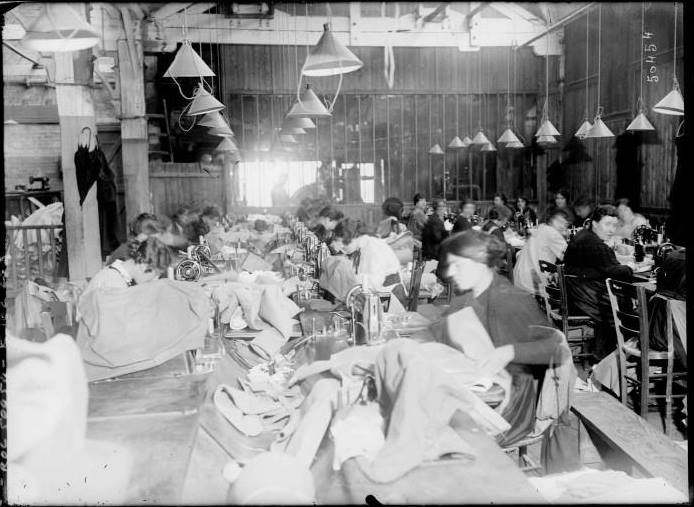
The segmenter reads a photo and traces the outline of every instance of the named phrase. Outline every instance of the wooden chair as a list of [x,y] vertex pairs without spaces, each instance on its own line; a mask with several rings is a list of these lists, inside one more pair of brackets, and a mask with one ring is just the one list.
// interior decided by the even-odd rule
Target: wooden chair
[[[550,263],[540,259],[539,264],[541,273],[540,280],[540,295],[548,320],[556,325],[565,335],[573,354],[574,359],[578,358],[582,361],[589,357],[593,357],[593,353],[587,352],[587,345],[594,337],[586,334],[586,328],[595,326],[594,321],[586,315],[569,315],[568,306],[568,299],[565,280],[572,275],[564,275],[563,266]],[[573,352],[576,347],[580,352]]]
[[417,312],[418,300],[422,276],[425,265],[425,261],[421,260],[414,261],[414,263],[410,280],[410,285],[408,295],[408,300],[407,311]]
[[[620,383],[620,396],[622,404],[627,405],[627,382],[635,386],[639,402],[639,414],[645,419],[647,415],[649,400],[664,400],[665,405],[664,424],[665,433],[669,435],[672,412],[672,397],[683,398],[686,394],[672,394],[673,380],[687,376],[685,372],[674,372],[673,321],[670,300],[667,304],[666,332],[667,351],[650,350],[650,337],[647,302],[645,287],[607,278],[606,283],[615,324],[618,345],[617,354]],[[636,377],[627,375],[627,366],[636,365]],[[661,367],[661,372],[651,372],[651,367]],[[661,387],[665,381],[664,394],[655,389]],[[636,339],[636,343],[629,341],[630,337]],[[654,389],[650,390],[652,382]]]

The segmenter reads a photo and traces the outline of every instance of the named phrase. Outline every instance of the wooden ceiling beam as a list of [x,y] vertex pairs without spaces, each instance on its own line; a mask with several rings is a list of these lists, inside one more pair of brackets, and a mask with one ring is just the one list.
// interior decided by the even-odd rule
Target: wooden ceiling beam
[[194,4],[187,2],[174,2],[165,4],[158,9],[150,13],[150,17],[158,20],[162,20],[181,11],[185,8]]

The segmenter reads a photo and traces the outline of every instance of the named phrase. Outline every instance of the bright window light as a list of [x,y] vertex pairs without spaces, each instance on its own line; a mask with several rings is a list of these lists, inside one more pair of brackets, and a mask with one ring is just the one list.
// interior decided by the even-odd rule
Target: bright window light
[[286,173],[287,177],[286,188],[287,192],[290,197],[299,189],[316,181],[317,168],[321,165],[321,161],[290,161],[247,161],[239,163],[239,171],[241,195],[241,199],[246,201],[246,205],[268,207],[272,206],[271,192],[275,184],[279,182],[282,174]]

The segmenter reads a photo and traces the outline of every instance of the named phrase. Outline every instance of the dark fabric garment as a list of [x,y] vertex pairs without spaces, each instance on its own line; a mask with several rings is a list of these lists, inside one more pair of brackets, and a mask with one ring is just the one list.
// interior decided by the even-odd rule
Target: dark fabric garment
[[408,228],[412,233],[415,238],[421,241],[422,237],[422,232],[428,220],[427,216],[424,211],[420,208],[414,208],[410,215],[408,222]]
[[[568,216],[568,224],[569,226],[573,225],[579,227],[582,225],[582,220],[578,219],[572,209],[568,207],[562,209]],[[544,218],[547,219],[557,207],[556,205],[551,205],[548,209]]]
[[641,187],[641,165],[639,154],[640,141],[639,136],[635,136],[632,132],[626,131],[616,137],[615,142],[616,154],[615,152],[616,180],[614,198],[628,198],[632,208],[636,209],[640,207]]
[[445,230],[444,223],[438,215],[432,214],[428,219],[422,231],[422,255],[425,260],[432,259],[439,260],[440,245],[443,240],[448,236],[448,232]]
[[89,150],[88,146],[79,146],[75,154],[74,159],[80,207],[82,205],[89,191],[98,178],[99,172],[98,161]]
[[473,224],[470,220],[462,215],[459,215],[455,222],[453,226],[452,232],[453,234],[466,231],[472,228]]
[[[667,301],[659,297],[652,297],[649,302],[649,347],[657,351],[667,351]],[[675,358],[675,364],[674,366],[676,371],[686,371],[686,354],[682,342],[687,337],[680,337],[676,326],[673,323],[673,346]]]
[[496,348],[506,345],[513,345],[515,353],[514,361],[505,368],[512,375],[511,400],[501,415],[513,426],[510,430],[500,437],[499,442],[501,446],[508,446],[521,439],[531,432],[534,427],[537,398],[536,380],[540,376],[539,372],[545,369],[550,363],[559,364],[563,359],[564,354],[560,341],[553,336],[539,337],[531,332],[533,325],[551,326],[531,295],[513,285],[502,276],[495,274],[491,286],[475,299],[471,291],[455,297],[441,320],[433,323],[430,329],[435,340],[451,344],[445,319],[449,315],[468,306],[472,307]]
[[686,249],[679,249],[671,251],[664,259],[657,275],[657,291],[669,297],[686,300],[687,291],[686,272]]
[[521,232],[527,227],[535,223],[537,216],[535,212],[532,208],[527,207],[521,212],[517,209],[514,215],[514,218],[516,225]]
[[687,217],[691,216],[690,187],[687,183],[687,174],[689,167],[685,168],[684,161],[688,159],[682,151],[685,146],[685,136],[679,136],[675,138],[675,142],[677,153],[677,166],[675,176],[668,199],[670,203],[670,214],[666,222],[666,230],[667,236],[674,244],[685,245],[689,237],[688,232],[688,225],[689,221]]
[[569,244],[564,256],[565,270],[566,274],[574,275],[578,278],[567,277],[566,286],[569,305],[569,314],[582,314],[587,315],[596,322],[595,337],[596,350],[594,352],[599,360],[606,356],[616,348],[616,336],[614,330],[614,322],[605,282],[606,278],[612,278],[627,281],[632,281],[632,270],[627,266],[623,266],[617,261],[614,251],[591,230],[583,229],[576,234]]

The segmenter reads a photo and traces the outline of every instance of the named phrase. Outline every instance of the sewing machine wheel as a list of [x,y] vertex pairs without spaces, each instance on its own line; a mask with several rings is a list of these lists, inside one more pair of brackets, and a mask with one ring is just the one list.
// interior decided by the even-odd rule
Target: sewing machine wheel
[[193,250],[193,251],[198,257],[199,258],[203,258],[203,257],[208,259],[212,256],[210,248],[208,245],[196,245]]
[[177,280],[190,281],[196,281],[200,278],[201,274],[201,266],[196,261],[189,259],[184,259],[176,266],[175,271],[175,277]]

